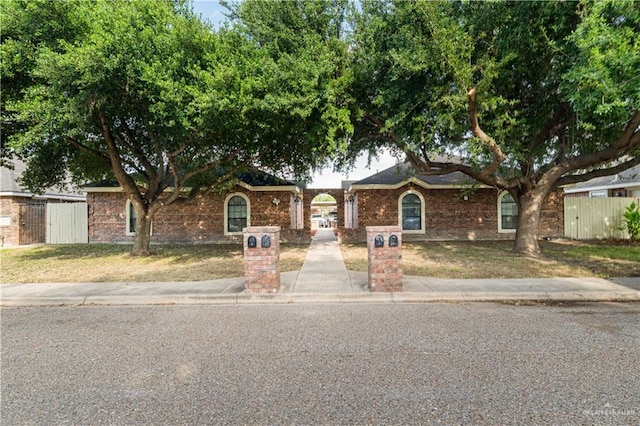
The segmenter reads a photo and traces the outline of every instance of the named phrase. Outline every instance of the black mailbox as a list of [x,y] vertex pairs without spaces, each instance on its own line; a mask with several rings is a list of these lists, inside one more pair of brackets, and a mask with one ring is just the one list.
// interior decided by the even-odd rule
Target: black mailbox
[[268,235],[264,235],[261,239],[261,247],[263,248],[267,248],[271,247],[271,239]]
[[374,247],[379,248],[384,246],[384,240],[382,236],[381,235],[377,235],[374,240]]
[[247,242],[248,248],[256,248],[257,246],[257,240],[255,236],[249,236]]
[[398,247],[398,239],[397,235],[391,235],[389,238],[389,247]]

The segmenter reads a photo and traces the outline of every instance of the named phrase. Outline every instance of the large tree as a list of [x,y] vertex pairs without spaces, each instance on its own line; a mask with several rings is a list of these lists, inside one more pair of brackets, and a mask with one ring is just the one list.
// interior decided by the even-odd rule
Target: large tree
[[418,173],[441,174],[459,171],[481,183],[511,193],[520,209],[514,248],[515,252],[534,256],[540,253],[537,237],[541,206],[550,193],[560,186],[615,173],[640,163],[640,8],[634,1],[589,2],[442,2],[362,1],[362,10],[355,18],[353,97],[357,100],[353,115],[356,130],[351,147],[351,153],[387,145],[404,152]]
[[[19,64],[19,56],[27,52],[33,60],[16,75],[16,90],[7,104],[8,117],[20,129],[11,139],[12,146],[29,161],[23,181],[34,191],[60,181],[70,172],[76,180],[113,177],[118,181],[133,204],[137,218],[136,236],[131,254],[144,255],[149,253],[151,221],[157,211],[179,199],[214,190],[230,181],[237,171],[251,165],[301,175],[325,159],[327,141],[332,140],[340,123],[324,115],[327,104],[316,102],[326,82],[311,82],[298,72],[296,60],[284,63],[241,32],[225,28],[218,31],[201,22],[184,2],[166,0],[112,1],[78,1],[68,8],[54,6],[56,2],[38,1],[23,9],[21,2],[9,3],[6,9],[8,18],[3,29],[3,62],[6,55]],[[73,30],[46,43],[32,43],[32,35],[46,31],[46,22],[36,19],[40,12],[56,8],[58,23]],[[300,121],[315,124],[313,133],[306,132],[298,125]]]

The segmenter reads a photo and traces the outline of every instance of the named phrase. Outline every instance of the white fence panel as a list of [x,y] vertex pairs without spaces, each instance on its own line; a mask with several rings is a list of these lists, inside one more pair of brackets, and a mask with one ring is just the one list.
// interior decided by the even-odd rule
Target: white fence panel
[[87,203],[47,203],[47,231],[46,240],[47,244],[61,244],[88,243],[88,210]]
[[565,197],[564,202],[564,211],[565,237],[576,239],[597,239],[628,238],[628,232],[621,230],[624,224],[623,215],[625,208],[633,202],[635,198],[597,198],[575,197]]

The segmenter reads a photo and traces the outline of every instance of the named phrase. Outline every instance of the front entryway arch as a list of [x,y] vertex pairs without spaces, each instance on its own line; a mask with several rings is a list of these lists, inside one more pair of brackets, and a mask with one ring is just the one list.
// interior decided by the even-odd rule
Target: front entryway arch
[[[337,228],[344,227],[344,193],[343,189],[333,188],[331,189],[305,189],[304,206],[304,212],[305,216],[304,221],[305,225],[305,229],[312,229],[312,214],[321,215],[327,220],[327,224]],[[314,228],[321,227],[314,225]]]

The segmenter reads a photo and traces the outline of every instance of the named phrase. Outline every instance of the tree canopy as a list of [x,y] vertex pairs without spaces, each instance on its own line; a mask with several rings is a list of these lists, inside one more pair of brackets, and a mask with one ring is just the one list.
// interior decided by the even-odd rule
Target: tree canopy
[[636,1],[600,2],[411,2],[392,1],[362,1],[362,12],[356,16],[352,92],[356,101],[352,116],[357,129],[349,151],[353,155],[364,149],[376,149],[385,144],[404,153],[419,173],[438,174],[460,171],[486,185],[511,192],[520,209],[515,250],[527,254],[538,254],[537,229],[541,203],[558,186],[614,173],[639,163],[640,131],[640,9]]
[[[19,1],[5,4],[8,17],[3,35],[3,72],[13,90],[3,106],[3,122],[16,123],[10,146],[29,161],[23,182],[34,191],[61,181],[69,171],[76,180],[116,178],[134,205],[138,222],[133,254],[148,254],[151,220],[156,211],[182,197],[213,190],[233,179],[235,172],[249,166],[262,166],[276,172],[286,171],[299,178],[323,162],[336,138],[336,130],[350,121],[337,119],[327,88],[331,83],[331,47],[311,37],[299,45],[297,53],[327,51],[320,59],[298,58],[291,53],[266,50],[265,43],[240,31],[225,28],[216,31],[198,19],[187,4],[168,0],[112,1],[77,1],[72,4],[36,0],[24,9]],[[64,30],[49,32],[50,21],[39,18],[44,10],[55,15],[56,25]]]

